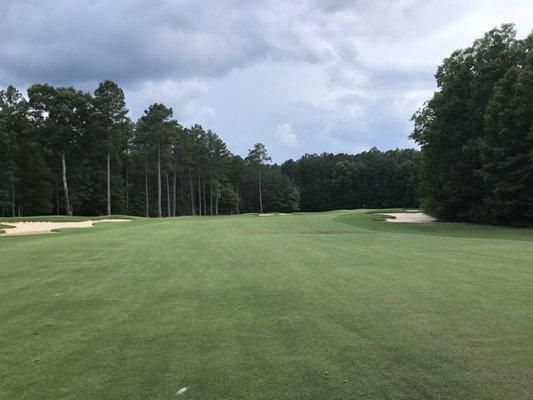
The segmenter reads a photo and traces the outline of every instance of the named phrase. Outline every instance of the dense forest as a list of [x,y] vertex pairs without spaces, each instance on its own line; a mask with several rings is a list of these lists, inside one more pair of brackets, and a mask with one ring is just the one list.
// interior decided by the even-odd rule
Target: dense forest
[[305,211],[321,211],[337,209],[410,207],[417,207],[419,203],[417,192],[419,181],[419,151],[413,149],[393,150],[382,152],[373,147],[370,151],[355,155],[339,154],[306,155],[296,161],[288,160],[281,165],[282,171],[292,178],[300,190],[301,199],[300,204],[301,209]]
[[264,144],[256,143],[245,158],[232,154],[219,136],[197,124],[187,129],[174,120],[172,109],[162,104],[152,104],[135,124],[130,120],[122,89],[113,82],[105,81],[91,94],[68,87],[56,88],[43,83],[30,86],[25,97],[13,85],[0,92],[0,215],[7,216],[58,214],[98,215],[123,214],[160,217],[183,215],[212,215],[254,212],[289,212],[299,210],[416,205],[416,150],[381,152],[375,149],[359,155],[306,155],[296,162],[289,161],[280,166],[272,163]]
[[442,220],[461,221],[507,225],[531,225],[533,221],[533,33],[523,40],[517,40],[513,25],[508,24],[487,33],[470,47],[456,51],[448,57],[438,69],[436,77],[439,90],[414,116],[415,129],[412,136],[421,146],[421,200],[423,208]]

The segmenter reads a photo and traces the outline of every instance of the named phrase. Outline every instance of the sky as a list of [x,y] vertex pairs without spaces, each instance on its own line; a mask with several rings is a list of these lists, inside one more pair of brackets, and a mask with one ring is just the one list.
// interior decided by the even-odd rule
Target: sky
[[434,75],[437,67],[453,50],[468,46],[485,32],[503,23],[513,22],[521,39],[533,29],[533,2],[526,0],[421,1],[417,0],[245,0],[1,0],[0,8],[0,88],[12,84],[24,91],[32,83],[45,82],[58,86],[72,86],[92,93],[101,80],[113,80],[123,88],[132,119],[136,120],[151,103],[161,102],[173,108],[175,117],[184,127],[199,123],[217,133],[234,153],[245,155],[255,142],[263,142],[276,162],[310,153],[337,152],[357,153],[375,146],[382,150],[416,146],[408,137],[412,129],[411,116],[436,89]]

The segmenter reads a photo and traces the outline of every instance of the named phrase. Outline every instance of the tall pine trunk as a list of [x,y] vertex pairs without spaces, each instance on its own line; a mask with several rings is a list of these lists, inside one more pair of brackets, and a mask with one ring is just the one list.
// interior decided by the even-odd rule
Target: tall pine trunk
[[190,188],[191,206],[191,212],[193,216],[196,215],[195,207],[194,192],[194,185],[192,177],[192,172],[190,166],[189,169],[189,184]]
[[126,163],[125,179],[126,199],[126,213],[129,214],[129,160],[127,156],[125,161]]
[[107,156],[107,215],[111,215],[111,174],[110,157],[110,153],[108,149]]
[[[184,197],[184,191],[185,183],[184,172],[184,168],[180,168],[179,171],[178,175],[179,185],[180,200],[183,205]],[[181,213],[183,213],[183,210],[181,210]]]
[[11,193],[12,213],[12,217],[15,217],[16,215],[16,209],[15,194],[14,175],[12,170],[11,172]]
[[67,180],[67,169],[66,165],[65,152],[61,152],[62,172],[62,177],[64,194],[65,202],[65,210],[67,215],[72,215],[72,211],[69,198],[69,194]]
[[261,181],[261,167],[259,164],[258,171],[258,177],[259,191],[260,209],[260,214],[264,213],[263,212],[262,194]]
[[157,147],[157,187],[158,209],[158,218],[162,218],[162,201],[161,180],[161,164],[160,149],[160,145],[158,142]]
[[166,184],[167,203],[167,217],[171,217],[172,215],[171,211],[170,194],[169,180],[168,176],[168,172],[165,172]]
[[205,184],[205,175],[203,181],[202,179],[203,185],[203,192],[204,210],[204,216],[207,216],[207,205],[206,201]]
[[147,162],[145,158],[145,192],[146,210],[146,217],[149,218],[149,201],[148,182],[148,173]]
[[239,190],[239,186],[237,183],[236,188],[237,200],[237,204],[236,211],[238,215],[240,212],[240,203]]
[[201,186],[200,173],[198,173],[198,215],[201,216],[202,214],[202,203],[201,190]]
[[177,164],[176,161],[174,166],[173,173],[172,192],[173,193],[172,202],[172,216],[176,217],[176,208],[177,198],[176,200],[177,192]]
[[176,217],[176,213],[177,197],[176,199],[177,193],[177,173],[175,169],[173,172],[172,193],[172,216]]
[[212,217],[213,213],[213,178],[211,173],[210,182],[210,214]]
[[60,215],[59,195],[59,187],[57,174],[55,178],[56,200],[56,214],[59,215]]
[[217,217],[219,214],[219,185],[217,181],[216,186],[216,195],[215,210]]

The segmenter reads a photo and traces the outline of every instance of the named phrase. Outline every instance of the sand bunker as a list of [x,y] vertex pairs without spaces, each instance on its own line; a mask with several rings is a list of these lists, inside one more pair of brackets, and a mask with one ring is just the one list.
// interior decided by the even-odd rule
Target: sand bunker
[[385,215],[394,218],[389,218],[385,221],[395,223],[426,223],[435,222],[436,219],[424,213],[420,212],[408,212],[404,213],[386,213]]
[[95,223],[108,222],[126,222],[132,220],[126,219],[104,219],[100,220],[91,220],[75,222],[34,222],[30,221],[20,222],[2,222],[3,225],[14,227],[5,229],[5,233],[0,233],[0,236],[11,236],[26,235],[48,233],[52,233],[53,230],[65,228],[86,228],[94,226]]
[[262,214],[258,213],[257,215],[261,217],[268,216],[278,216],[291,215],[293,214],[287,213],[264,213]]

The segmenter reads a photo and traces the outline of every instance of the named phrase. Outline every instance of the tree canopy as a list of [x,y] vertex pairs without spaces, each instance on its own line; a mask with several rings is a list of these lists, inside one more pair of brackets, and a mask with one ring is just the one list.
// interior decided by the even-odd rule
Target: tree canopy
[[154,217],[185,215],[213,215],[249,212],[290,212],[298,210],[321,210],[337,208],[416,206],[417,150],[400,150],[381,152],[376,149],[357,155],[307,155],[296,161],[289,160],[281,165],[272,164],[265,144],[256,143],[245,158],[232,154],[224,142],[216,133],[197,124],[187,128],[175,121],[172,108],[158,103],[150,105],[135,124],[130,120],[122,89],[115,82],[105,81],[99,84],[93,95],[71,88],[57,88],[47,84],[36,84],[29,87],[27,100],[13,85],[0,92],[0,141],[1,145],[0,200],[0,215],[71,214],[89,215],[126,214]]
[[437,70],[436,77],[439,90],[413,117],[415,126],[411,137],[421,145],[422,154],[421,175],[421,196],[423,208],[444,220],[516,225],[529,225],[533,220],[533,119],[532,82],[533,70],[532,33],[525,40],[517,40],[513,25],[506,24],[487,33],[467,48],[453,52]]
[[231,153],[224,142],[216,133],[197,124],[185,129],[173,117],[173,110],[163,104],[151,104],[135,124],[129,118],[122,89],[115,82],[103,81],[92,95],[69,87],[57,88],[47,84],[35,84],[28,88],[27,98],[12,85],[0,92],[0,215],[11,216],[59,214],[101,215],[113,213],[150,216],[211,215],[261,211],[255,184],[258,171],[264,175],[264,186],[268,193],[264,200],[264,211],[298,211],[298,190],[292,180],[283,173],[278,165],[264,165],[267,149],[262,145],[262,156],[257,160],[244,159]]
[[368,151],[356,155],[324,153],[320,155],[312,154],[305,155],[296,161],[289,160],[282,164],[281,169],[295,181],[300,191],[300,208],[305,211],[321,211],[337,209],[409,207],[418,207],[417,189],[418,185],[418,169],[419,151],[412,149],[383,151],[373,148]]

